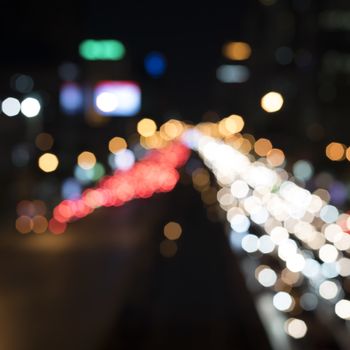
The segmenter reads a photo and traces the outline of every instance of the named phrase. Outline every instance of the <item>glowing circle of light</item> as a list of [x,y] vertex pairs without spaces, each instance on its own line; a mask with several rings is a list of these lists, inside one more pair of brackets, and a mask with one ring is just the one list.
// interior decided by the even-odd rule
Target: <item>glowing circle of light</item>
[[59,164],[59,160],[58,160],[57,156],[51,153],[46,153],[41,156],[40,157],[38,161],[38,165],[41,170],[45,172],[52,172],[56,170]]
[[263,96],[261,100],[261,106],[265,111],[269,113],[273,113],[278,111],[282,108],[284,101],[282,96],[280,93],[272,91]]
[[244,215],[242,214],[236,214],[230,221],[231,227],[234,231],[239,232],[245,232],[249,229],[250,223],[249,219]]
[[259,241],[258,237],[252,234],[247,234],[242,240],[241,244],[243,249],[244,250],[249,253],[257,252],[258,248]]
[[323,298],[328,300],[333,299],[336,297],[339,291],[337,284],[332,281],[325,281],[321,283],[319,287],[319,293],[321,296]]
[[118,105],[118,101],[113,93],[109,92],[103,92],[96,96],[96,105],[99,110],[106,113],[111,112],[116,109]]
[[29,118],[35,117],[40,113],[41,107],[40,103],[36,98],[28,97],[29,98],[24,99],[21,104],[21,110],[22,114]]
[[171,221],[165,225],[163,230],[164,234],[165,237],[170,240],[175,240],[179,239],[182,233],[182,230],[181,225],[176,222]]
[[339,213],[337,208],[335,206],[329,205],[327,205],[323,207],[320,212],[320,218],[327,223],[331,223],[335,221],[338,217]]
[[96,158],[94,154],[93,153],[88,151],[83,151],[85,152],[80,153],[77,159],[77,162],[80,168],[87,170],[91,169],[95,166],[96,162]]
[[129,169],[134,165],[135,161],[135,156],[133,152],[132,151],[128,149],[125,149],[115,153],[114,159],[115,167],[120,170],[124,170],[124,171]]
[[337,315],[339,317],[346,320],[350,320],[350,301],[345,299],[341,299],[343,300],[338,301],[335,306],[335,312]]
[[268,268],[263,268],[258,274],[258,279],[259,283],[265,287],[269,287],[273,286],[276,282],[277,280],[277,276],[275,272],[272,269]]
[[326,244],[322,246],[319,251],[319,256],[321,260],[327,263],[330,263],[335,262],[338,256],[338,251],[333,245],[329,244]]
[[11,117],[18,115],[21,109],[21,105],[18,99],[12,97],[8,97],[2,102],[1,107],[3,113],[8,116]]
[[164,74],[164,73],[166,69],[166,60],[164,56],[164,55],[159,52],[150,52],[146,57],[144,61],[145,69],[147,73],[151,76],[156,78],[159,77]]
[[279,292],[275,294],[273,298],[273,304],[275,307],[277,309],[281,311],[286,311],[290,310],[293,305],[293,299],[290,294],[289,294],[286,292]]
[[120,137],[113,137],[109,142],[108,147],[110,152],[115,154],[118,152],[127,148],[127,143],[124,138]]
[[298,339],[299,339],[303,338],[306,334],[308,329],[306,323],[302,320],[294,318],[289,318],[285,323],[284,327],[287,334],[293,338]]
[[139,134],[145,137],[149,137],[155,134],[157,127],[156,123],[152,119],[148,118],[144,118],[138,122],[137,126],[137,130]]

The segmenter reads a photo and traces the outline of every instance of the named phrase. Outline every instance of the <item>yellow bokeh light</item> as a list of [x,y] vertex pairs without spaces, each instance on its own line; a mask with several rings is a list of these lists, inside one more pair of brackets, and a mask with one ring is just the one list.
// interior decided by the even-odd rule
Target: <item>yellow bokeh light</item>
[[267,158],[266,156],[267,161],[271,166],[276,167],[283,164],[284,160],[285,160],[285,156],[282,150],[276,148],[272,148],[267,154]]
[[280,93],[272,91],[263,96],[261,100],[261,106],[266,112],[273,113],[278,111],[282,108],[284,101],[282,96]]
[[266,156],[268,152],[272,149],[272,144],[269,140],[264,138],[261,138],[257,140],[254,145],[254,149],[256,154],[262,157]]
[[248,139],[244,138],[242,138],[242,141],[240,146],[239,149],[243,154],[247,154],[251,151],[252,147],[252,145]]
[[137,130],[140,135],[145,137],[149,137],[151,136],[155,133],[157,129],[157,125],[156,124],[153,120],[148,118],[143,118],[145,119],[140,120],[137,125]]
[[162,137],[160,132],[156,132],[151,136],[147,137],[141,136],[140,139],[140,145],[146,149],[157,149],[165,147],[167,145],[167,141]]
[[346,159],[350,161],[350,148],[349,146],[346,150]]
[[171,119],[161,126],[160,130],[161,136],[163,139],[168,140],[172,140],[180,136],[184,130],[184,126],[181,122],[177,120]]
[[59,164],[59,160],[58,160],[57,156],[51,153],[45,153],[40,157],[38,161],[38,165],[41,170],[45,172],[52,172],[56,170]]
[[226,137],[232,134],[238,133],[239,132],[243,129],[244,125],[244,121],[242,117],[238,115],[230,115],[230,116],[223,119],[219,122],[218,127],[219,132],[222,136]]
[[91,152],[85,151],[81,153],[80,153],[77,159],[78,165],[83,169],[87,170],[91,169],[95,166],[96,162],[96,158],[94,154]]
[[114,137],[109,141],[109,145],[108,145],[110,153],[116,153],[127,148],[127,143],[124,138],[120,137]]
[[168,222],[164,227],[164,235],[167,239],[172,240],[176,240],[181,237],[182,231],[181,225],[175,222]]
[[249,44],[244,42],[231,42],[224,45],[223,50],[223,55],[227,58],[233,60],[244,60],[248,59],[251,55],[251,48]]
[[326,150],[326,155],[330,160],[335,161],[340,161],[344,159],[345,153],[345,147],[343,144],[335,142],[331,142],[331,143],[327,145]]

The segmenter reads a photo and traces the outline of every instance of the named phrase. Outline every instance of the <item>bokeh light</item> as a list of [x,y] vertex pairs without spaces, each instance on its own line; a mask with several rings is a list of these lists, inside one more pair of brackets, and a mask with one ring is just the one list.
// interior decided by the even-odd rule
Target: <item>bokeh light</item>
[[333,161],[340,161],[344,159],[345,155],[345,149],[346,149],[344,145],[340,143],[334,142],[330,142],[332,143],[328,144],[325,151],[328,158]]
[[261,106],[265,111],[269,113],[273,113],[278,111],[282,108],[284,101],[282,96],[280,93],[272,91],[263,96],[261,100]]
[[223,55],[227,58],[231,60],[244,60],[248,59],[251,55],[252,50],[249,44],[244,42],[230,42],[226,44],[225,44],[223,48]]
[[170,240],[175,240],[179,239],[182,233],[182,230],[181,225],[176,222],[171,221],[165,225],[163,230],[164,234],[165,237]]
[[54,141],[53,136],[48,133],[41,133],[37,135],[35,139],[35,144],[38,148],[39,149],[43,151],[46,151],[52,148]]
[[153,135],[156,131],[157,130],[157,126],[155,122],[151,119],[147,118],[143,118],[145,119],[140,120],[137,125],[137,130],[139,134],[145,137],[149,137]]
[[2,102],[1,107],[3,113],[8,116],[11,117],[18,115],[21,109],[21,105],[18,99],[12,97],[8,97]]
[[110,152],[115,154],[116,153],[127,148],[127,143],[125,139],[121,137],[113,137],[109,142],[108,147]]
[[52,172],[56,170],[59,164],[59,160],[58,160],[57,156],[51,153],[46,153],[39,157],[38,164],[40,169],[45,172]]
[[303,338],[306,334],[308,329],[306,323],[302,320],[294,318],[290,318],[285,322],[284,327],[287,334],[296,339],[298,339]]
[[96,162],[96,158],[93,152],[85,151],[78,155],[77,162],[80,168],[87,170],[91,169],[95,166]]
[[38,99],[31,97],[27,97],[29,98],[24,99],[21,104],[21,110],[22,114],[29,118],[35,117],[40,113],[41,107],[40,103]]

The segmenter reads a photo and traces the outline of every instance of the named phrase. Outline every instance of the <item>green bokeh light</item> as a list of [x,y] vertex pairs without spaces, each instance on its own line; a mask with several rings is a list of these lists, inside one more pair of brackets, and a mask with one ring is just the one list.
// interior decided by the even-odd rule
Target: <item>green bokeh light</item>
[[125,54],[125,47],[120,41],[111,39],[107,40],[98,40],[88,39],[81,42],[79,46],[79,52],[82,58],[89,60],[119,60],[123,58]]

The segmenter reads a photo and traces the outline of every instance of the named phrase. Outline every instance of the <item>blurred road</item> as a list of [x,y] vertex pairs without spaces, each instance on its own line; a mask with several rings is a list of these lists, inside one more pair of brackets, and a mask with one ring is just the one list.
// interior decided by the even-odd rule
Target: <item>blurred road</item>
[[[121,208],[100,209],[93,215],[79,222],[72,224],[64,235],[21,236],[13,232],[3,232],[1,236],[0,274],[0,349],[12,350],[71,349],[164,349],[186,348],[199,349],[270,349],[235,259],[228,246],[222,225],[212,223],[208,220],[199,195],[191,187],[179,184],[173,193],[158,195],[151,199],[135,201]],[[162,233],[164,224],[171,220],[179,222],[183,229],[175,258],[165,258],[159,254],[159,244],[163,238]]]

